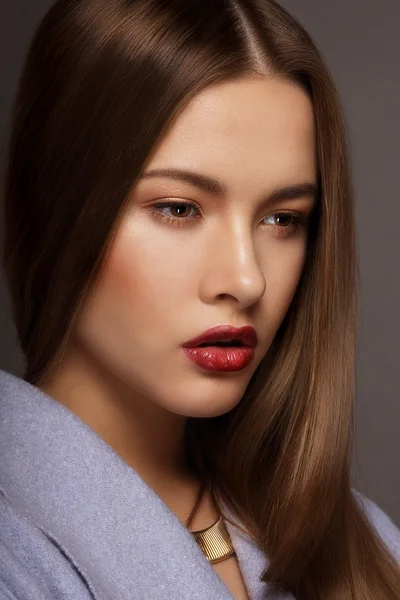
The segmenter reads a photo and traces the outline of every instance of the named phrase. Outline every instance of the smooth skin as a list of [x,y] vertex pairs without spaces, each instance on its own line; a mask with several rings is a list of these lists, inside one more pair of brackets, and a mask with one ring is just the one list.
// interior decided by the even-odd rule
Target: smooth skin
[[[213,417],[230,411],[239,403],[254,372],[268,350],[294,296],[305,262],[308,227],[292,217],[309,218],[316,203],[317,169],[315,124],[311,101],[302,89],[283,79],[248,75],[236,80],[217,84],[201,92],[182,110],[148,160],[143,176],[133,188],[103,275],[82,315],[56,376],[41,385],[41,389],[74,412],[131,465],[180,519],[185,523],[197,497],[199,483],[186,468],[183,441],[186,417]],[[217,324],[239,325],[253,324],[259,339],[252,362],[244,370],[228,373],[204,371],[187,358],[180,345]],[[247,598],[234,557],[214,566],[236,598]],[[191,181],[148,173],[157,169],[183,170],[219,181],[222,189],[199,187]],[[214,523],[218,515],[207,495],[190,529],[202,529]],[[291,197],[281,189],[301,185],[309,186]],[[169,206],[155,207],[160,202],[169,202]]]

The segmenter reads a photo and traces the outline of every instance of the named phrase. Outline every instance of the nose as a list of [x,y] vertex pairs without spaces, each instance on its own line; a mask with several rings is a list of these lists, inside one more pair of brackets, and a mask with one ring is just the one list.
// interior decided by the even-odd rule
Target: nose
[[260,300],[264,293],[266,288],[265,276],[260,268],[252,234],[243,226],[225,228],[223,232],[219,231],[218,237],[209,245],[204,278],[202,288],[202,298],[204,302],[211,303],[218,299],[229,297],[243,308],[247,308]]

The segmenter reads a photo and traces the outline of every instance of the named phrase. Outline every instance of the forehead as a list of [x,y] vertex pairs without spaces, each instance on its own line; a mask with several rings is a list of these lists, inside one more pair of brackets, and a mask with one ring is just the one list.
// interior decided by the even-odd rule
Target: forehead
[[286,80],[267,77],[247,77],[214,85],[197,94],[175,119],[156,150],[149,165],[153,168],[172,166],[183,168],[197,166],[211,174],[219,170],[232,178],[233,172],[243,177],[246,171],[250,177],[267,177],[269,172],[276,178],[287,177],[289,170],[295,179],[302,175],[313,176],[315,169],[315,128],[312,102],[303,89]]

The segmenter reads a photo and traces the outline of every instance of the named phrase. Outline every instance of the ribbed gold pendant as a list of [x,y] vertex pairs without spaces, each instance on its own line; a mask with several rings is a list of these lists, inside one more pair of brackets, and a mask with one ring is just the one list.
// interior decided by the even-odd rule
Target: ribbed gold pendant
[[195,531],[191,532],[205,555],[212,564],[223,560],[235,554],[235,551],[231,539],[221,516],[213,525],[203,530]]

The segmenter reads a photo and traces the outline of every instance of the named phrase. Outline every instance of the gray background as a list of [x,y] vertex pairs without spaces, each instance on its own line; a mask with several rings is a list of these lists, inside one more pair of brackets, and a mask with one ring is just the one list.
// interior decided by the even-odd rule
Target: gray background
[[[400,145],[400,37],[398,32],[400,23],[400,0],[281,0],[281,4],[300,20],[313,37],[329,65],[341,94],[350,128],[354,179],[355,183],[361,282],[361,321],[357,370],[357,431],[353,475],[362,491],[379,505],[400,527],[400,381],[399,376],[400,340],[400,193],[399,173]],[[0,15],[1,84],[0,93],[0,158],[3,165],[10,107],[18,76],[28,43],[39,20],[53,2],[46,0],[1,0]],[[8,307],[8,294],[1,274],[0,287],[0,368],[19,375],[24,360],[17,345]]]

